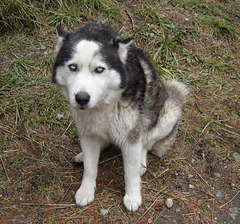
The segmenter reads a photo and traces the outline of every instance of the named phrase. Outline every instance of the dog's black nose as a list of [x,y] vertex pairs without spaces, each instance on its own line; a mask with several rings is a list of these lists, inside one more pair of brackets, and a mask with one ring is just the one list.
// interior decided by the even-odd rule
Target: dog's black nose
[[85,106],[89,101],[90,99],[90,95],[86,92],[80,92],[76,94],[75,97],[76,102],[81,106]]

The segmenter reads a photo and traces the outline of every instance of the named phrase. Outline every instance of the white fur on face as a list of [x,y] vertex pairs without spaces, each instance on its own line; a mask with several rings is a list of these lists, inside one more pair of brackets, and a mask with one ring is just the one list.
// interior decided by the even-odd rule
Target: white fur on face
[[[103,60],[101,55],[99,52],[101,46],[97,43],[93,41],[82,40],[76,45],[75,49],[76,49],[71,60],[66,63],[65,65],[58,68],[56,77],[58,84],[66,87],[68,91],[68,94],[66,94],[70,103],[74,108],[78,108],[79,106],[75,100],[75,95],[80,92],[87,92],[90,96],[90,100],[88,104],[86,109],[95,107],[98,104],[102,103],[106,104],[110,103],[113,98],[119,98],[122,91],[119,87],[121,82],[120,76],[116,70],[110,69],[107,65]],[[68,66],[72,64],[77,65],[78,69],[76,72],[71,71]],[[105,70],[101,73],[95,73],[95,69],[98,67],[103,67]]]

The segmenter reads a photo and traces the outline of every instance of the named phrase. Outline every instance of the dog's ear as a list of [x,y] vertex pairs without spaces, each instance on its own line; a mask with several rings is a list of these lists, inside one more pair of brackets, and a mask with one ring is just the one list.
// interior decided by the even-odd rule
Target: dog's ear
[[57,43],[55,47],[55,52],[58,53],[62,46],[63,42],[63,40],[67,38],[68,34],[68,32],[64,30],[61,26],[57,26],[56,28],[58,40],[57,39]]
[[115,45],[119,46],[118,47],[118,52],[120,60],[124,63],[126,62],[128,50],[132,43],[134,39],[135,38],[130,37],[132,38],[129,38],[121,40],[116,40]]
[[68,32],[64,30],[61,26],[57,26],[56,29],[58,37],[65,38],[67,36]]

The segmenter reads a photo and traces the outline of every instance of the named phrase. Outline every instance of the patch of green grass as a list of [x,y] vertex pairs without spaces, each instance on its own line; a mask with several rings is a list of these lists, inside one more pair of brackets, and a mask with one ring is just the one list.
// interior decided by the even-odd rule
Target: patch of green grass
[[69,1],[55,0],[32,1],[10,0],[12,1],[3,0],[1,4],[2,12],[1,10],[0,19],[1,31],[12,31],[16,30],[25,29],[33,32],[37,31],[41,27],[48,27],[49,25],[53,27],[60,24],[68,27],[69,29],[73,27],[73,25],[78,24],[88,19],[92,20],[94,14],[101,12],[107,17],[109,22],[112,21],[119,21],[120,19],[119,15],[120,11],[120,7],[117,7],[117,2],[112,1],[108,0],[96,0],[92,1],[86,0],[78,2],[71,0]]
[[237,27],[233,24],[231,24],[231,16],[236,15],[234,16],[239,16],[239,13],[237,13],[231,9],[223,5],[210,2],[204,0],[200,1],[194,0],[185,0],[181,1],[171,1],[174,6],[182,7],[187,10],[193,11],[199,14],[196,18],[196,20],[200,22],[201,24],[206,25],[209,27],[210,31],[214,37],[220,38],[223,36],[229,40],[233,38],[237,37],[238,31]]
[[46,56],[39,58],[39,60],[35,66],[36,67],[40,70],[42,74],[48,75],[51,74],[52,70],[52,67],[54,63],[55,58],[51,55],[46,55]]
[[140,17],[145,20],[145,23],[149,23],[152,24],[157,25],[162,28],[171,27],[171,21],[170,21],[162,14],[160,8],[159,9],[158,5],[152,6],[154,5],[148,5],[147,7],[139,10],[136,10],[135,14]]
[[[3,0],[2,5],[2,12],[1,17],[4,22],[0,23],[2,25],[0,30],[18,30],[24,28],[32,31],[37,30],[41,27],[47,26],[49,24],[54,26],[55,25],[62,23],[70,24],[74,22],[78,22],[87,16],[85,13],[81,12],[74,1],[64,2],[60,0],[55,1],[51,0],[45,0],[41,2],[37,1],[27,2],[29,1],[13,0],[9,1]],[[75,7],[72,6],[75,5]]]
[[202,23],[208,25],[209,28],[212,35],[218,38],[226,37],[229,41],[230,40],[236,37],[238,33],[237,29],[234,26],[222,19],[219,19],[215,17],[211,16],[201,16],[197,19]]
[[[68,8],[67,6],[64,10],[58,9],[53,9],[48,11],[48,15],[47,20],[48,24],[54,26],[61,24],[63,24],[71,28],[75,23],[79,23],[85,19],[86,19],[87,15],[86,13],[80,11],[79,8],[75,7],[72,8],[70,5]],[[69,9],[70,7],[71,9],[71,10]]]
[[158,72],[161,73],[162,77],[171,78],[179,78],[178,69],[179,62],[176,56],[177,49],[177,45],[180,43],[181,39],[181,33],[179,33],[171,35],[167,32],[166,33],[163,37],[164,38],[157,38],[150,42],[151,51],[153,51],[153,62],[156,68],[158,68]]
[[83,0],[82,3],[83,6],[88,7],[92,9],[101,10],[106,10],[104,9],[109,8],[109,5],[110,1],[106,0]]
[[172,4],[175,6],[181,7],[185,9],[192,10],[192,11],[204,14],[211,14],[215,16],[221,15],[222,11],[221,12],[222,7],[219,5],[209,2],[205,1],[191,0],[184,0],[182,1],[176,1]]
[[81,2],[82,6],[83,7],[88,9],[88,13],[92,14],[101,12],[103,13],[105,18],[107,18],[108,23],[114,21],[120,21],[120,11],[121,11],[116,1],[106,0],[85,0]]
[[167,32],[162,40],[158,42],[154,42],[154,47],[156,50],[155,54],[154,52],[153,60],[161,63],[162,65],[163,66],[176,64],[177,66],[178,62],[178,61],[174,54],[174,51],[177,45],[177,42],[180,40],[181,34],[180,32],[172,37],[170,37],[168,32]]
[[181,1],[171,1],[171,2],[174,6],[181,7],[187,10],[193,11],[194,12],[199,13],[202,15],[211,15],[217,17],[222,17],[226,19],[229,19],[229,16],[233,14],[235,14],[233,10],[227,7],[222,4],[217,4],[213,2],[204,0],[199,0],[201,1],[195,0],[183,0]]
[[45,196],[47,197],[51,195],[56,195],[57,194],[55,189],[53,188],[55,187],[50,186],[48,187],[40,186],[38,192],[41,196],[42,194],[42,197],[46,197]]

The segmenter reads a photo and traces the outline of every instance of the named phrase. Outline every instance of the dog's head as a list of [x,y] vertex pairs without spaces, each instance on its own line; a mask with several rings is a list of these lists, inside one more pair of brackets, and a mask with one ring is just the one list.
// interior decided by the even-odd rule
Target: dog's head
[[108,27],[96,24],[92,24],[83,27],[72,33],[65,31],[61,27],[57,27],[58,41],[56,47],[56,51],[57,55],[53,70],[53,75],[52,79],[54,83],[58,84],[69,101],[72,107],[82,109],[88,109],[100,106],[104,104],[108,104],[119,99],[123,91],[127,84],[127,78],[125,68],[129,48],[134,38],[120,39],[117,33],[108,28]]

